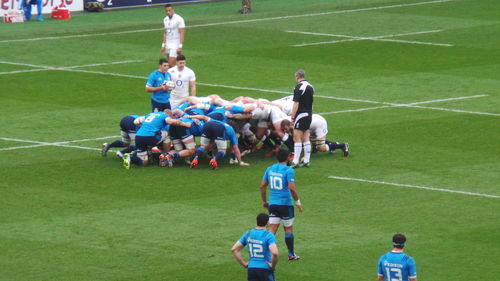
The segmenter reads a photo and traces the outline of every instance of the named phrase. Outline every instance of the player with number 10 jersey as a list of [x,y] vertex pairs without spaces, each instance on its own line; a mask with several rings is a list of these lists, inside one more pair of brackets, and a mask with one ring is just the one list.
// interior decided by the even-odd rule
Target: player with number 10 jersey
[[[282,221],[285,232],[285,240],[288,250],[288,256],[289,260],[297,260],[301,258],[294,253],[294,236],[293,232],[294,210],[294,200],[296,205],[301,213],[303,210],[295,186],[295,174],[294,170],[286,165],[290,152],[285,149],[280,149],[277,153],[278,162],[267,169],[263,177],[260,189],[261,193],[261,198],[263,202],[263,207],[269,210],[270,233],[276,234],[278,227]],[[267,185],[270,189],[269,203],[267,200],[267,193],[266,195]]]

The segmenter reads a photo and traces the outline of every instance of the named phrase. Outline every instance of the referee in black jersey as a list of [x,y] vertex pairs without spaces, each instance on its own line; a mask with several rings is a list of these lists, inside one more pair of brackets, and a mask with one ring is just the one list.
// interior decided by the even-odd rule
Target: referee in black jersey
[[[294,157],[293,159],[292,168],[305,167],[310,167],[310,156],[311,152],[310,133],[310,126],[312,118],[312,112],[314,88],[305,78],[305,71],[301,69],[295,73],[295,77],[297,84],[294,89],[293,102],[294,102],[291,114],[293,127],[294,153]],[[304,157],[303,162],[299,162],[302,151],[304,151]]]

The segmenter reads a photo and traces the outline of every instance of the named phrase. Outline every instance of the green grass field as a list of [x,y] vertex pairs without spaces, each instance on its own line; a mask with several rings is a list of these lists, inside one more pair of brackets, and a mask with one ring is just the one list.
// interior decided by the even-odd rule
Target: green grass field
[[[325,280],[346,281],[375,280],[378,257],[390,249],[392,234],[403,231],[408,237],[406,252],[416,258],[419,281],[497,280],[500,273],[500,38],[500,3],[496,0],[253,0],[253,14],[237,15],[242,1],[235,1],[179,6],[175,10],[185,18],[187,26],[184,52],[197,76],[198,95],[218,94],[227,99],[242,95],[274,99],[290,94],[295,83],[293,73],[303,67],[316,90],[315,113],[322,113],[329,123],[329,140],[351,143],[351,157],[317,153],[312,156],[313,168],[296,170],[296,183],[305,211],[295,219],[296,250],[303,260],[288,263],[282,229],[276,235],[282,258],[275,273],[278,280]],[[46,19],[44,23],[0,24],[0,280],[246,280],[246,274],[230,254],[230,246],[254,223],[256,214],[262,211],[258,188],[263,171],[275,161],[258,152],[245,158],[251,167],[235,167],[225,163],[212,172],[204,161],[196,171],[181,163],[171,169],[152,166],[125,170],[114,156],[101,157],[99,151],[102,142],[115,140],[119,134],[118,122],[124,115],[148,113],[150,99],[144,88],[147,75],[157,67],[162,34],[163,7],[88,14],[74,14],[71,22]]]

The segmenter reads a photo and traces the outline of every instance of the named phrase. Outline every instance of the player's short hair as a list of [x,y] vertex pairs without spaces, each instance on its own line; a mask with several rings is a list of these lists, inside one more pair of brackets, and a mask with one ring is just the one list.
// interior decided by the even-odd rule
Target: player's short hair
[[283,119],[280,126],[282,131],[284,131],[285,127],[286,127],[291,125],[291,121],[287,119]]
[[159,61],[159,65],[163,65],[164,63],[168,63],[168,60],[165,58],[160,58]]
[[282,163],[287,161],[290,154],[289,150],[288,149],[284,149],[280,148],[277,153],[276,155],[278,160],[278,162]]
[[172,4],[166,4],[164,7],[166,8],[173,7]]
[[178,55],[177,57],[177,61],[185,61],[186,59],[186,57],[185,56],[181,54],[182,55]]
[[295,72],[295,76],[299,78],[305,78],[305,71],[302,69],[300,69]]
[[266,226],[269,220],[269,215],[264,213],[259,213],[256,218],[257,226],[263,227]]
[[398,233],[394,235],[392,239],[393,245],[396,248],[403,249],[405,245],[406,239],[405,235],[401,234],[402,233]]

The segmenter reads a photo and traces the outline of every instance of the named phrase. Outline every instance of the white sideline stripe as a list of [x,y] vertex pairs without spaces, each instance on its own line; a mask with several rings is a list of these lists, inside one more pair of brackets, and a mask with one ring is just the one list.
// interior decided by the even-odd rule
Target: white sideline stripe
[[409,105],[416,105],[429,103],[440,102],[450,101],[467,99],[474,98],[479,98],[489,96],[485,94],[481,94],[479,95],[467,96],[451,98],[442,99],[438,99],[425,101],[409,103]]
[[300,47],[318,45],[331,44],[335,44],[344,42],[357,41],[365,40],[376,41],[384,41],[389,42],[404,43],[408,44],[425,45],[437,46],[448,47],[453,47],[454,45],[446,43],[439,43],[420,41],[413,41],[397,39],[374,39],[370,38],[366,37],[368,38],[357,38],[338,40],[330,41],[326,41],[311,43],[307,43],[291,45],[291,46],[296,47]]
[[[479,95],[445,99],[432,100],[408,104],[400,104],[361,99],[346,98],[342,97],[329,96],[315,95],[315,97],[346,101],[367,103],[387,105],[385,106],[348,110],[344,110],[341,112],[328,112],[324,114],[330,114],[348,112],[363,111],[391,107],[409,107],[426,109],[461,113],[485,115],[490,116],[500,116],[500,114],[496,113],[482,112],[461,110],[435,107],[430,107],[418,106],[419,103],[427,103],[461,99],[480,97],[488,96],[486,95]],[[57,67],[10,62],[4,61],[0,61],[0,63],[38,67],[43,67],[48,69],[46,70],[53,70],[88,73],[107,75],[111,76],[141,79],[147,79],[147,76],[132,75],[116,73],[97,71],[84,70],[71,68]],[[198,82],[197,82],[198,85],[243,90],[276,93],[286,95],[291,95],[292,92],[257,88],[233,86]]]
[[0,61],[0,64],[18,65],[23,66],[34,67],[37,69],[21,70],[3,72],[0,72],[0,76],[2,74],[9,74],[29,72],[39,71],[56,70],[67,70],[76,68],[89,67],[109,65],[122,64],[128,63],[143,62],[143,60],[127,60],[125,61],[117,61],[105,63],[98,63],[82,65],[64,66],[60,67],[56,67],[44,65],[37,65],[22,63],[13,62],[5,61]]
[[[187,28],[206,27],[220,25],[235,24],[255,22],[279,20],[306,17],[310,17],[335,14],[341,14],[386,9],[432,4],[455,1],[453,0],[438,0],[434,1],[429,1],[404,4],[399,4],[384,6],[342,10],[328,12],[314,13],[298,15],[285,16],[254,19],[230,21],[202,24],[187,26]],[[84,34],[74,35],[56,36],[32,38],[4,40],[0,40],[0,43],[21,42],[28,41],[53,40],[71,38],[77,38],[97,36],[112,35],[157,31],[165,30],[162,28],[157,28],[153,29],[144,29],[104,33]]]
[[0,75],[9,74],[23,73],[30,72],[45,71],[49,70],[46,68],[42,68],[40,69],[36,69],[24,70],[8,71],[4,72],[0,72]]
[[315,45],[328,44],[333,44],[352,41],[368,40],[377,41],[396,42],[401,43],[416,44],[429,45],[450,47],[453,46],[452,44],[428,42],[411,40],[387,39],[385,38],[423,34],[434,33],[444,31],[441,29],[437,29],[439,30],[434,30],[413,32],[396,34],[392,34],[376,36],[359,36],[338,34],[320,33],[315,32],[293,31],[289,30],[284,32],[292,33],[323,36],[334,37],[349,38],[349,39],[329,41],[318,42],[298,44],[290,45],[294,47],[299,47]]
[[475,111],[471,111],[455,109],[445,108],[439,107],[419,106],[408,106],[411,107],[415,108],[428,109],[442,111],[452,112],[461,113],[474,114],[478,115],[495,116],[500,116],[500,113],[481,112]]
[[389,185],[401,187],[405,187],[421,189],[428,190],[445,192],[462,194],[466,195],[483,197],[492,198],[500,198],[500,195],[496,195],[480,193],[476,193],[472,192],[456,190],[442,188],[423,186],[406,184],[394,183],[382,181],[369,180],[356,178],[345,177],[333,176],[329,176],[328,178],[341,180],[352,181],[380,184],[385,185]]
[[375,107],[360,108],[356,109],[342,110],[337,111],[325,112],[318,113],[318,114],[323,115],[335,114],[342,113],[356,112],[373,110],[378,109],[394,107],[396,106],[377,106]]
[[0,151],[7,150],[13,150],[26,148],[30,148],[46,146],[54,146],[65,147],[85,149],[92,150],[100,150],[102,149],[86,147],[82,146],[68,145],[68,143],[81,142],[92,141],[106,139],[115,138],[119,138],[119,136],[106,136],[102,137],[92,138],[66,141],[54,142],[44,142],[32,140],[19,139],[15,138],[0,137],[0,140],[28,143],[36,143],[32,145],[7,147],[5,148],[0,148]]
[[97,66],[110,65],[121,64],[130,63],[143,62],[143,60],[128,60],[124,61],[118,61],[106,63],[98,63],[82,65],[68,66],[63,67],[61,68],[68,69],[78,68],[85,67],[90,67]]
[[431,100],[411,103],[407,104],[403,104],[383,103],[388,105],[372,107],[361,108],[355,109],[343,110],[318,113],[324,115],[342,113],[355,112],[366,111],[385,108],[404,107],[426,109],[454,112],[471,114],[493,116],[500,116],[500,114],[496,113],[483,112],[460,110],[447,108],[437,107],[418,106],[418,104],[424,104],[438,102],[443,102],[456,100],[460,100],[474,98],[486,97],[487,95],[482,94],[480,95],[466,96],[460,97],[441,99]]

